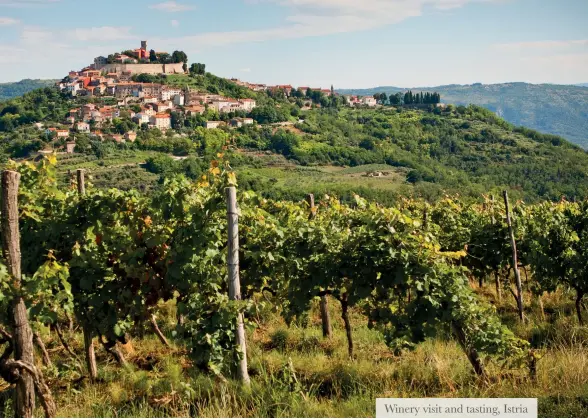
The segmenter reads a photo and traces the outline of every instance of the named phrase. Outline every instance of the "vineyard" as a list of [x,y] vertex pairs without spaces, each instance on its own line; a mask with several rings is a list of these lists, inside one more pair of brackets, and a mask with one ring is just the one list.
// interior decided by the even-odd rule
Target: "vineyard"
[[[81,170],[64,189],[58,188],[54,155],[34,163],[10,163],[2,175],[2,234],[3,258],[0,268],[0,373],[7,387],[0,380],[0,411],[21,416],[60,414],[60,403],[70,390],[115,383],[119,375],[137,375],[144,364],[132,359],[129,348],[153,334],[161,351],[186,361],[174,388],[158,394],[143,375],[143,399],[162,409],[147,412],[151,415],[215,415],[206,408],[229,387],[250,396],[252,390],[281,387],[301,404],[332,399],[349,401],[343,381],[333,381],[330,392],[324,391],[326,379],[317,378],[315,386],[288,355],[275,374],[259,359],[264,350],[256,341],[272,322],[281,325],[271,334],[271,351],[289,349],[296,334],[346,361],[349,370],[366,363],[365,354],[377,351],[386,355],[369,366],[374,371],[385,368],[388,359],[400,365],[436,342],[461,349],[450,356],[469,367],[450,381],[434,373],[435,391],[419,385],[418,374],[407,376],[409,396],[470,395],[468,389],[508,388],[511,395],[521,395],[543,381],[558,383],[549,371],[554,350],[569,350],[580,356],[572,363],[582,385],[582,374],[588,370],[584,296],[588,291],[588,202],[508,203],[508,197],[483,197],[477,202],[448,196],[434,203],[406,199],[389,208],[356,196],[353,204],[344,205],[334,197],[310,197],[304,202],[272,201],[239,189],[237,176],[221,153],[204,176],[193,182],[177,174],[148,194],[131,191],[94,189]],[[279,401],[265,412],[249,399],[229,394],[233,405],[249,407],[219,412],[225,415],[291,415],[292,401]],[[560,328],[571,332],[565,349],[552,347],[540,334]],[[581,417],[588,413],[585,388],[574,403],[571,413]],[[400,388],[361,392],[370,396],[406,396]],[[316,315],[321,334],[309,340],[306,333]],[[350,411],[352,416],[373,414],[370,400],[365,411]],[[195,389],[204,379],[211,381],[204,395]],[[548,389],[542,396],[559,396],[559,389]],[[556,310],[547,304],[558,299]],[[35,394],[42,406],[35,409]]]

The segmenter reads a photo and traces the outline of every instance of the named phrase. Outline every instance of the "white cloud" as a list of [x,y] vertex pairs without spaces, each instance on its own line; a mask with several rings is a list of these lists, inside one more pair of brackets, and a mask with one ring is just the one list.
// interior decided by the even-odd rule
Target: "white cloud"
[[157,3],[159,4],[150,5],[149,8],[152,9],[159,10],[171,13],[179,12],[184,11],[193,10],[195,7],[178,3],[175,1],[166,1],[168,2]]
[[173,27],[177,27],[180,26],[180,22],[179,21],[174,19],[175,20],[171,20],[171,24]]
[[131,27],[118,27],[102,26],[104,27],[80,28],[66,31],[66,36],[74,39],[78,41],[82,41],[86,42],[91,41],[113,41],[127,39],[133,39],[136,37],[131,34],[130,35]]
[[588,39],[582,40],[549,40],[539,41],[517,42],[497,44],[492,45],[493,49],[504,52],[538,51],[553,50],[557,50],[577,48],[588,47]]
[[20,23],[20,21],[12,18],[6,17],[0,17],[0,26],[4,26],[13,25]]
[[239,70],[240,72],[249,73],[251,72],[251,68],[243,68]]
[[506,0],[319,0],[245,0],[248,4],[273,3],[288,7],[291,12],[286,18],[285,24],[273,28],[244,31],[208,32],[171,40],[159,40],[163,42],[190,44],[196,44],[204,47],[219,46],[236,43],[257,42],[269,40],[301,38],[367,30],[398,23],[410,18],[422,15],[427,9],[444,10],[459,8],[471,3],[489,3],[502,2]]
[[[14,44],[0,44],[0,63],[24,63],[41,77],[48,76],[41,73],[49,67],[53,69],[59,69],[63,74],[72,68],[81,67],[90,63],[95,56],[115,51],[114,43],[121,39],[136,38],[130,34],[130,28],[124,27],[104,27],[55,30],[42,27],[28,25],[23,27],[20,33],[20,40]],[[52,77],[56,77],[55,72]]]
[[45,43],[48,43],[52,41],[54,35],[53,32],[48,31],[42,28],[33,26],[25,26],[21,32],[21,40],[22,44],[27,45],[33,45],[33,46]]

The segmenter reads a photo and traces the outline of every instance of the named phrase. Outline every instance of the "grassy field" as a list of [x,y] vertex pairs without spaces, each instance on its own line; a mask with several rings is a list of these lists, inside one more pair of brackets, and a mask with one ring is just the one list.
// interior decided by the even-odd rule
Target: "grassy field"
[[[271,180],[274,185],[279,188],[292,188],[310,191],[318,185],[328,189],[339,188],[353,190],[362,187],[376,190],[389,191],[397,191],[399,187],[406,184],[406,171],[386,165],[364,165],[359,167],[347,168],[328,166],[306,167],[301,166],[267,167],[256,169],[248,168],[246,171],[257,176]],[[367,176],[375,172],[379,172],[379,176]]]
[[[339,316],[340,308],[332,300],[330,308],[334,331],[333,339],[322,339],[318,308],[314,307],[306,320],[287,327],[281,317],[268,310],[253,315],[259,326],[248,332],[249,366],[252,379],[252,390],[243,390],[235,380],[208,376],[192,367],[185,348],[171,339],[176,317],[174,305],[161,306],[159,313],[160,324],[171,343],[171,348],[164,347],[156,337],[148,334],[143,339],[134,339],[122,349],[129,366],[119,367],[106,352],[98,347],[99,381],[93,384],[84,379],[83,340],[80,331],[66,332],[66,340],[79,357],[79,361],[67,354],[54,333],[42,331],[42,335],[53,361],[53,367],[45,367],[44,372],[56,397],[59,417],[374,417],[376,397],[538,397],[541,417],[588,417],[588,328],[577,326],[569,296],[556,293],[545,297],[545,321],[537,305],[528,306],[529,323],[517,324],[515,306],[509,300],[498,306],[498,311],[519,336],[529,340],[541,355],[536,379],[530,379],[526,369],[505,372],[493,365],[487,366],[490,373],[487,382],[476,378],[462,351],[456,343],[442,334],[436,339],[425,342],[414,351],[395,356],[389,351],[376,331],[368,329],[364,317],[352,312],[353,333],[356,344],[356,359],[350,360],[347,355],[345,333]],[[8,387],[0,381],[0,407],[10,412]],[[493,301],[492,291],[483,288],[479,293]]]
[[132,189],[149,190],[153,188],[158,180],[160,176],[148,172],[141,165],[150,157],[161,154],[157,152],[129,151],[121,151],[99,158],[93,155],[83,155],[79,154],[69,155],[63,155],[58,157],[58,173],[59,179],[62,184],[68,183],[69,176],[68,172],[75,173],[76,169],[85,169],[88,181],[98,188],[118,188],[124,190]]

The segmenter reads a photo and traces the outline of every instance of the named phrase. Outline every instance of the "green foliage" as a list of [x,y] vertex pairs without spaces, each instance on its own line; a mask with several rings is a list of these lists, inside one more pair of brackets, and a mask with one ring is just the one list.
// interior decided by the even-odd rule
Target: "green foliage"
[[270,139],[270,143],[269,145],[270,149],[287,157],[294,155],[294,148],[299,146],[299,138],[295,134],[282,130],[278,130]]
[[171,59],[173,63],[186,63],[188,62],[188,58],[185,52],[175,50],[172,54]]
[[25,79],[18,82],[10,83],[0,83],[0,101],[8,100],[17,97],[21,96],[29,92],[40,88],[47,87],[52,87],[58,80],[37,80]]
[[142,74],[136,74],[131,77],[131,78],[134,82],[141,83],[160,83],[160,84],[165,82],[165,76],[163,75],[156,75],[144,73],[140,73]]
[[[411,347],[445,328],[459,328],[462,345],[501,359],[521,355],[526,344],[515,338],[473,295],[461,268],[455,267],[454,260],[465,257],[465,252],[443,252],[435,236],[411,215],[410,208],[382,208],[355,196],[355,206],[346,206],[327,196],[317,208],[309,209],[306,204],[267,201],[251,193],[240,196],[244,287],[247,292],[243,301],[229,301],[227,296],[226,239],[227,224],[224,200],[224,186],[235,183],[235,173],[219,169],[224,162],[212,161],[208,173],[194,183],[181,176],[166,179],[158,193],[148,198],[136,192],[90,190],[82,197],[72,191],[62,193],[54,187],[53,157],[36,167],[32,165],[15,166],[23,172],[22,207],[29,244],[24,273],[40,268],[33,277],[35,304],[32,311],[41,321],[56,320],[58,311],[73,307],[78,320],[113,345],[117,341],[125,342],[134,325],[149,314],[160,301],[176,300],[179,313],[185,316],[186,322],[177,332],[190,349],[197,365],[217,374],[231,370],[240,356],[235,346],[234,335],[237,311],[250,311],[253,294],[269,289],[278,297],[287,320],[302,319],[314,297],[328,294],[340,301],[344,317],[348,307],[359,307],[368,318],[370,325],[383,333],[394,349]],[[149,166],[162,169],[166,163],[150,160]],[[309,211],[319,213],[309,221]],[[52,249],[48,261],[44,253]]]
[[287,121],[289,117],[282,108],[277,108],[274,106],[269,105],[265,106],[256,107],[251,113],[251,117],[256,121],[261,124],[269,124]]
[[55,89],[51,88],[44,88],[27,93],[21,97],[13,99],[9,101],[0,103],[0,132],[10,132],[21,126],[35,122],[42,121],[60,121],[64,119],[70,105],[66,97]]
[[203,75],[206,73],[205,68],[206,68],[205,64],[199,63],[193,63],[190,67],[189,71],[191,75]]
[[[424,91],[437,91],[443,98],[443,102],[453,104],[466,106],[472,104],[483,106],[513,124],[519,126],[523,126],[565,138],[570,141],[585,148],[588,146],[588,119],[583,111],[588,103],[588,89],[578,86],[518,83],[504,83],[500,84],[447,85],[430,88],[418,88]],[[397,87],[378,87],[373,89],[357,90],[338,90],[342,94],[349,94],[370,96],[378,92],[384,92],[392,95],[399,91],[407,91]]]

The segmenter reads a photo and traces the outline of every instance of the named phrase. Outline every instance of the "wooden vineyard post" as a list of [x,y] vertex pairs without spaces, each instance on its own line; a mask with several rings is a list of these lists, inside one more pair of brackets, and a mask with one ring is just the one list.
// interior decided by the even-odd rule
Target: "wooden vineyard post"
[[[89,377],[92,382],[97,379],[97,364],[95,354],[95,350],[93,341],[93,337],[91,329],[87,324],[87,322],[83,322],[83,330],[85,354],[88,370]],[[85,174],[83,169],[77,169],[77,183],[78,193],[81,197],[85,195]]]
[[509,229],[512,249],[513,257],[512,255],[513,262],[512,260],[513,267],[515,274],[517,293],[516,298],[520,321],[524,320],[523,306],[522,287],[520,273],[518,266],[518,262],[517,253],[516,243],[511,217],[508,196],[506,189],[503,193],[506,210],[507,222]]
[[[13,287],[16,292],[12,305],[14,327],[13,336],[14,354],[16,362],[23,362],[28,365],[34,366],[33,334],[28,321],[27,311],[23,298],[19,294],[21,286],[21,261],[18,202],[18,194],[20,174],[14,171],[3,171],[2,176],[2,218],[1,222],[2,232],[3,255],[6,261],[8,270],[12,278]],[[15,417],[24,418],[33,417],[35,405],[35,392],[33,375],[25,370],[21,370],[21,375],[16,385],[15,406]]]
[[[322,326],[323,337],[330,339],[332,336],[332,328],[330,319],[330,315],[328,309],[328,298],[326,295],[320,297],[320,310],[321,314]],[[316,217],[317,211],[315,206],[314,195],[308,193],[307,200],[310,210],[310,214],[309,221]]]
[[[241,300],[241,293],[239,271],[239,240],[238,217],[238,210],[236,196],[236,189],[233,185],[226,188],[228,231],[228,256],[227,260],[229,280],[229,300]],[[242,357],[239,364],[238,374],[240,379],[244,385],[250,386],[250,378],[248,372],[246,344],[246,338],[244,325],[243,314],[239,312],[237,320],[236,343],[242,354]]]
[[344,293],[341,299],[342,313],[342,318],[344,322],[346,333],[348,344],[348,354],[350,359],[354,359],[354,348],[351,325],[349,317],[348,308],[348,298],[347,293]]
[[[502,293],[500,279],[498,271],[498,269],[495,269],[494,276],[495,274],[495,284],[497,299],[500,302],[502,299]],[[491,216],[492,224],[495,228],[496,224],[495,213],[495,209],[494,205],[495,203],[495,199],[494,195],[491,195]]]
[[78,192],[80,196],[84,196],[85,194],[85,174],[83,169],[77,169],[77,184]]

